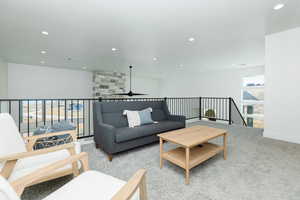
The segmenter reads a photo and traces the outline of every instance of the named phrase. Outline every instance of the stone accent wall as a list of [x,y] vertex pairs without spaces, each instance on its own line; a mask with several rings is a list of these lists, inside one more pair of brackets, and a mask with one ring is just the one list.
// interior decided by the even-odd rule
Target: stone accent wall
[[93,96],[99,98],[99,97],[106,98],[112,98],[119,97],[121,96],[114,95],[112,94],[118,93],[122,93],[126,92],[125,90],[126,78],[126,74],[124,73],[114,72],[100,71],[96,71],[98,72],[93,72]]

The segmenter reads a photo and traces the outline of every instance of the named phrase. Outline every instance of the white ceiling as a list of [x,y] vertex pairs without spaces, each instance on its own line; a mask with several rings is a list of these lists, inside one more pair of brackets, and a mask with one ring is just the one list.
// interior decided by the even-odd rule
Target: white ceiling
[[[300,0],[282,0],[287,6],[277,12],[272,9],[280,0],[150,0],[20,0],[0,0],[0,56],[10,62],[39,65],[41,60],[45,61],[45,66],[49,66],[81,69],[84,65],[90,70],[127,70],[128,65],[133,65],[139,73],[161,74],[175,70],[189,70],[194,71],[208,69],[229,68],[241,64],[247,64],[251,66],[264,64],[264,35],[294,27],[300,26]],[[196,41],[192,43],[188,41],[188,37],[194,37]],[[46,37],[40,33],[44,30],[50,34]],[[41,55],[40,50],[46,50],[47,54]],[[117,52],[110,51],[113,47],[118,48]],[[153,57],[157,57],[158,61],[153,61]],[[71,62],[68,58],[72,58]]]

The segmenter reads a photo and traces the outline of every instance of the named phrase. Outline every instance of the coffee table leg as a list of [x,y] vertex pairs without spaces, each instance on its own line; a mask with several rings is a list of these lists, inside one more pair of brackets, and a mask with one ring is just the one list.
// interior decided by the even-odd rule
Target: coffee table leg
[[227,158],[227,133],[225,133],[223,137],[223,146],[224,150],[223,151],[224,160],[228,159]]
[[160,168],[164,167],[163,166],[163,156],[162,158],[163,150],[163,140],[164,139],[160,138]]
[[189,167],[190,153],[190,149],[188,148],[184,149],[186,150],[186,162],[185,166],[186,176],[185,183],[188,184],[189,184]]

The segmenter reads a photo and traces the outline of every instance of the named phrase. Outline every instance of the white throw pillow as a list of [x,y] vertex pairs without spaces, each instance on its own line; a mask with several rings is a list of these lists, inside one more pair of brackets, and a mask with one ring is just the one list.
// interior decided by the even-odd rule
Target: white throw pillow
[[137,127],[135,126],[140,126],[141,124],[141,123],[138,111],[134,111],[124,110],[123,115],[127,115],[128,123],[130,128]]

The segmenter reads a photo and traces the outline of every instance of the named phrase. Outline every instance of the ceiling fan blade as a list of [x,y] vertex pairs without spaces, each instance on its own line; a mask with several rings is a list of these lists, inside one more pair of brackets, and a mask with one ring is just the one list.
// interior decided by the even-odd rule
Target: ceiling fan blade
[[124,95],[128,96],[130,94],[128,93],[115,93],[111,95],[123,95],[126,96]]
[[130,72],[130,91],[127,93],[116,93],[111,95],[127,96],[131,96],[129,97],[134,96],[146,95],[148,94],[137,93],[133,93],[131,89],[132,87],[132,66],[129,66]]

